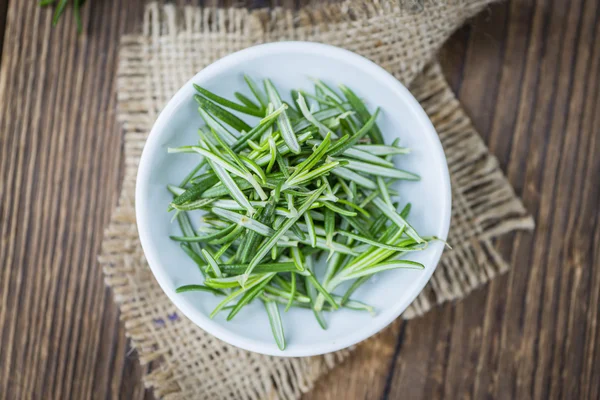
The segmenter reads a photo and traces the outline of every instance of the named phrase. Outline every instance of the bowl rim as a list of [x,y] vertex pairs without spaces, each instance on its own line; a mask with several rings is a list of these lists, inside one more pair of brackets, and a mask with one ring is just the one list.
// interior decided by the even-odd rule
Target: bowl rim
[[332,343],[322,343],[315,345],[306,345],[282,351],[275,346],[242,336],[225,328],[186,302],[170,288],[167,270],[160,261],[156,249],[149,245],[151,236],[149,222],[143,218],[143,210],[148,208],[146,197],[141,195],[147,191],[150,175],[151,149],[160,146],[160,139],[167,131],[166,126],[179,105],[189,100],[189,96],[194,93],[193,83],[199,79],[207,79],[236,64],[262,56],[279,53],[309,53],[337,59],[342,62],[351,63],[368,73],[372,78],[382,81],[404,100],[424,128],[423,134],[433,137],[433,157],[439,157],[443,163],[443,186],[440,190],[443,205],[442,212],[443,223],[441,239],[446,240],[450,224],[451,208],[451,192],[449,172],[445,155],[436,130],[424,110],[408,89],[387,71],[373,62],[353,52],[338,47],[320,43],[296,41],[285,41],[252,46],[228,55],[205,67],[184,84],[168,102],[157,118],[146,140],[139,163],[135,189],[135,206],[137,227],[143,252],[155,278],[163,291],[181,312],[199,327],[221,340],[242,349],[267,355],[287,357],[299,357],[320,355],[340,350],[358,343],[379,332],[402,314],[421,292],[437,267],[443,250],[442,246],[436,247],[434,256],[435,264],[430,270],[426,269],[411,287],[412,292],[386,312],[388,317],[364,329],[351,332]]

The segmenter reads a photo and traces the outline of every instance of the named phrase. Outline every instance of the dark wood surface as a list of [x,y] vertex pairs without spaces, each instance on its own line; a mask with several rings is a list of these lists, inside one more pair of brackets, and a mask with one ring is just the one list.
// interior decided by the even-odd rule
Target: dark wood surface
[[[453,36],[440,55],[445,71],[469,114],[538,224],[534,234],[511,234],[496,243],[514,269],[460,302],[440,307],[411,322],[397,321],[376,340],[359,347],[353,357],[322,380],[307,399],[560,398],[600,399],[600,218],[600,99],[600,2],[593,0],[511,0],[490,7]],[[56,28],[51,29],[51,10],[40,10],[34,1],[0,0],[1,75],[0,81],[0,399],[153,398],[141,382],[142,370],[128,344],[119,314],[96,261],[103,230],[116,203],[121,177],[122,137],[115,116],[114,76],[120,34],[139,30],[144,0],[88,2],[84,12],[85,34],[77,36],[70,11]],[[284,5],[298,6],[294,0]]]

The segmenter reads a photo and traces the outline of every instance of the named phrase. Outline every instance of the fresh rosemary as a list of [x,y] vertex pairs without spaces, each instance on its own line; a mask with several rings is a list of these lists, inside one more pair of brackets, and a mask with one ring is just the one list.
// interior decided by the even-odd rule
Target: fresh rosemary
[[[65,11],[70,0],[40,0],[39,5],[42,6],[46,6],[55,5],[55,9],[52,21],[53,26],[55,26]],[[83,29],[81,18],[81,8],[87,0],[72,0],[71,2],[73,6],[73,11],[76,22],[78,32],[81,32]]]
[[[249,302],[258,301],[264,304],[277,346],[283,350],[286,345],[280,307],[287,311],[292,307],[311,308],[320,326],[327,328],[324,312],[344,308],[374,313],[373,308],[349,296],[374,273],[399,268],[424,268],[422,264],[402,258],[412,252],[424,250],[433,238],[421,236],[407,221],[410,203],[398,214],[391,186],[398,180],[415,181],[418,175],[395,168],[391,158],[409,153],[409,149],[385,142],[376,121],[381,111],[370,112],[361,99],[348,87],[341,85],[338,92],[317,79],[314,92],[292,91],[293,105],[284,102],[274,83],[265,79],[263,89],[247,75],[245,79],[254,99],[236,91],[234,100],[227,99],[195,84],[199,112],[206,125],[198,130],[199,138],[196,144],[168,149],[172,153],[196,153],[201,163],[178,185],[167,185],[174,197],[168,209],[175,212],[183,234],[171,237],[196,264],[205,277],[203,284],[192,283],[178,288],[176,292],[204,291],[225,297],[210,315],[228,310],[227,320],[233,319]],[[203,225],[193,229],[188,213],[193,210],[203,210]],[[321,280],[316,277],[314,267],[321,258],[327,267]],[[342,282],[353,282],[348,290],[340,295],[332,293]],[[60,12],[66,1],[61,1],[57,7],[57,16]]]

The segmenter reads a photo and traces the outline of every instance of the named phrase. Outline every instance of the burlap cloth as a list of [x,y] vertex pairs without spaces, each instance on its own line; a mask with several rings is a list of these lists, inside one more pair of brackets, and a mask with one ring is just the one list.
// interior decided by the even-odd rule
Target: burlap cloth
[[434,59],[438,49],[451,33],[469,17],[481,10],[492,0],[382,1],[355,0],[339,4],[307,9],[295,13],[278,9],[268,10],[180,8],[151,4],[146,7],[142,34],[123,36],[118,77],[119,117],[125,132],[125,175],[119,204],[106,231],[100,261],[106,276],[106,283],[113,288],[127,332],[142,364],[150,366],[144,380],[157,396],[172,399],[187,398],[234,399],[297,398],[311,389],[316,379],[345,358],[351,349],[324,356],[305,358],[281,358],[259,355],[232,347],[204,332],[180,314],[160,289],[144,259],[135,224],[134,191],[138,163],[146,137],[161,109],[182,84],[206,65],[232,52],[263,42],[283,40],[299,40],[324,42],[352,50],[378,63],[410,88],[434,123],[446,153],[452,182],[453,208],[449,241],[455,248],[445,253],[429,284],[402,317],[411,318],[423,314],[436,304],[460,298],[509,268],[493,246],[492,239],[512,230],[533,228],[533,222],[451,91]]

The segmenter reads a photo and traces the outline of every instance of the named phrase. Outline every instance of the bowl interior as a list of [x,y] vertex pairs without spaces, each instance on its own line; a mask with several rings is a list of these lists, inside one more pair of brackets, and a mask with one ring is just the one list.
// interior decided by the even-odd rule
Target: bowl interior
[[[177,184],[199,161],[199,156],[184,154],[167,154],[167,148],[197,142],[197,128],[203,124],[193,97],[192,81],[224,97],[231,97],[236,90],[252,97],[243,79],[244,72],[257,80],[268,77],[273,81],[286,101],[290,101],[290,90],[300,88],[311,90],[313,86],[310,77],[317,77],[334,87],[342,83],[352,88],[371,108],[382,107],[378,123],[388,144],[399,137],[401,145],[412,148],[411,154],[396,157],[397,167],[420,174],[421,182],[401,182],[396,189],[401,193],[400,204],[413,203],[409,220],[421,234],[446,238],[450,216],[450,191],[447,165],[437,135],[422,109],[405,88],[384,70],[356,54],[328,46],[303,43],[278,43],[255,47],[233,54],[204,69],[181,89],[162,112],[152,131],[143,152],[136,190],[136,211],[142,245],[151,268],[164,291],[185,315],[205,330],[221,339],[244,349],[267,354],[287,356],[304,356],[324,353],[347,347],[377,332],[398,316],[424,287],[436,266],[442,251],[441,243],[432,244],[426,251],[411,254],[408,258],[425,264],[426,270],[396,270],[379,274],[358,290],[353,297],[373,305],[378,312],[375,316],[356,311],[344,310],[326,314],[328,330],[321,329],[310,310],[293,309],[282,315],[288,348],[282,353],[274,343],[265,311],[260,303],[249,305],[231,321],[225,321],[226,313],[221,313],[212,320],[207,317],[221,299],[207,293],[174,294],[174,289],[181,285],[202,282],[202,276],[194,264],[168,236],[180,234],[178,223],[171,222],[172,214],[165,212],[171,197],[164,186],[168,183]],[[199,223],[198,214],[192,214],[192,223],[197,227]],[[242,117],[248,121],[257,122],[251,117]]]

